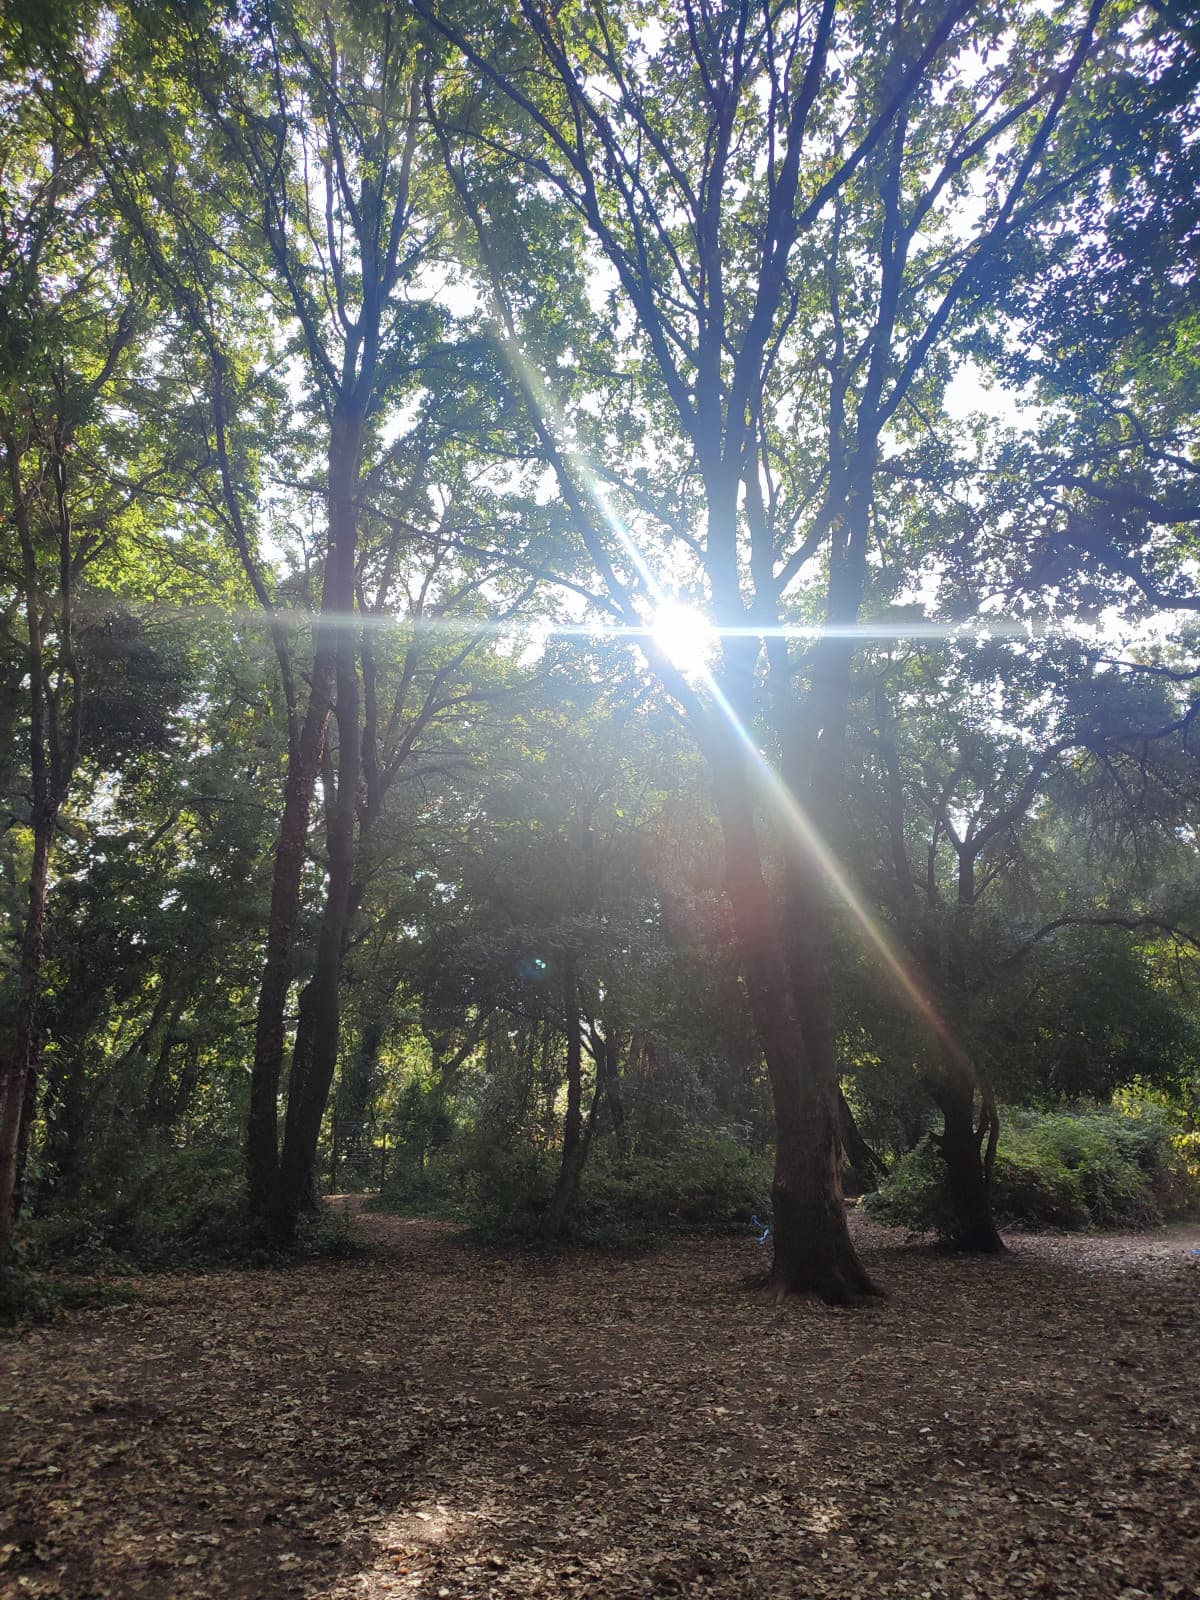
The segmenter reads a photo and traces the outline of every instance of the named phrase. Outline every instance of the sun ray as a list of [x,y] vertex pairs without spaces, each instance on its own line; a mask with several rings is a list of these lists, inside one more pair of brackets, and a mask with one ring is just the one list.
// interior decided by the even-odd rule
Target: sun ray
[[[799,801],[769,761],[721,689],[711,668],[703,661],[692,681],[703,686],[727,721],[748,756],[773,809],[854,920],[901,996],[922,1022],[930,1027],[956,1059],[964,1055],[955,1035],[891,938],[864,902]],[[599,515],[614,533],[654,603],[656,616],[665,613],[669,623],[675,615],[669,608],[679,606],[661,582],[623,519],[617,512],[589,461],[569,443],[563,451]],[[565,434],[560,415],[540,376],[518,349],[506,344],[508,357],[519,366],[530,394],[543,409],[542,422],[558,440]],[[778,630],[785,637],[816,639],[831,631],[864,638],[871,624],[855,625],[846,630],[810,629]],[[762,639],[764,630],[753,627],[720,629],[721,635]],[[663,647],[651,621],[643,637]],[[628,636],[639,636],[640,629],[621,629]],[[921,625],[904,624],[910,632]]]

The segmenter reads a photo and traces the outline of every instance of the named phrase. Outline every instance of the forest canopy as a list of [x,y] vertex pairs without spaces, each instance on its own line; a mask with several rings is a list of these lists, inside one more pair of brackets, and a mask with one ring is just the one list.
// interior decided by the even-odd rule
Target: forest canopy
[[686,1225],[760,1232],[773,1290],[852,1302],[876,1293],[847,1227],[845,1197],[872,1190],[874,1214],[986,1255],[1004,1249],[999,1223],[1071,1228],[1156,1222],[1192,1204],[1200,1155],[1197,634],[1200,33],[1187,6],[1126,0],[820,0],[783,9],[746,0],[17,2],[0,17],[0,1039],[0,1252],[160,1263],[291,1247],[324,1192],[352,1189],[501,1235],[610,1240]]

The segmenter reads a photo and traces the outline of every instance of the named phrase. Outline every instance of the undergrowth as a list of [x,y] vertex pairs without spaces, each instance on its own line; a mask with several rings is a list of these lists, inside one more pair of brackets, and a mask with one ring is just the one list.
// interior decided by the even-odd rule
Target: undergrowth
[[[741,1231],[770,1207],[770,1160],[725,1134],[697,1134],[673,1148],[622,1158],[608,1146],[592,1152],[569,1225],[568,1238],[579,1245],[635,1245],[677,1231]],[[437,1154],[420,1169],[396,1168],[374,1205],[381,1210],[463,1222],[474,1239],[489,1243],[535,1238],[556,1183],[557,1153],[549,1151],[507,1150],[492,1146]]]
[[[1011,1227],[1068,1231],[1149,1228],[1188,1211],[1197,1201],[1196,1183],[1169,1117],[1151,1106],[1133,1116],[1105,1107],[1045,1113],[1018,1110],[1008,1114],[1002,1127],[993,1176],[993,1208],[998,1221]],[[946,1188],[944,1164],[932,1138],[927,1137],[897,1163],[878,1192],[864,1199],[864,1211],[876,1220],[918,1231],[951,1235],[954,1221]]]
[[0,1326],[50,1320],[59,1310],[118,1303],[137,1297],[137,1287],[126,1280],[143,1274],[199,1271],[207,1268],[284,1266],[297,1259],[349,1257],[360,1250],[347,1215],[322,1205],[303,1213],[293,1247],[281,1251],[246,1214],[244,1166],[241,1152],[230,1148],[197,1147],[149,1154],[119,1183],[105,1184],[97,1177],[67,1203],[35,1210],[20,1229],[20,1246],[0,1269]]

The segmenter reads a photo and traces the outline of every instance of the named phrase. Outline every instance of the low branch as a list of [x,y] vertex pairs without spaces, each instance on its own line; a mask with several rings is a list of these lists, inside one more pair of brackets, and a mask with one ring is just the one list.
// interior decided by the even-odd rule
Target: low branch
[[1161,932],[1200,951],[1200,938],[1165,918],[1101,913],[1064,915],[1044,925],[1026,939],[1018,949],[1006,959],[1005,965],[1010,965],[1022,959],[1034,946],[1063,927],[1086,926],[1119,928],[1131,932],[1149,930]]

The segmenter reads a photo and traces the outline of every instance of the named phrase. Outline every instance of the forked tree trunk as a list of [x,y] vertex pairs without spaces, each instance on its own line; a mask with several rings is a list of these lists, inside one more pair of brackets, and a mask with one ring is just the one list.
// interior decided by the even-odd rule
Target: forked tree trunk
[[[254,1079],[247,1142],[248,1197],[252,1212],[269,1217],[273,1230],[291,1235],[300,1195],[309,1187],[321,1119],[336,1060],[339,1028],[339,985],[344,934],[349,918],[354,822],[360,758],[359,697],[354,626],[357,528],[356,499],[365,421],[375,397],[386,305],[397,280],[421,98],[412,84],[400,104],[406,107],[402,148],[395,150],[394,212],[387,224],[383,182],[363,185],[358,209],[349,208],[363,271],[361,308],[353,326],[343,320],[346,343],[333,364],[301,314],[309,339],[309,354],[325,374],[340,368],[330,428],[328,460],[329,539],[314,649],[311,695],[295,750],[290,753],[284,817],[276,858],[267,953],[258,1009]],[[330,838],[330,878],[314,980],[314,1040],[298,1042],[297,1053],[310,1064],[295,1111],[290,1093],[283,1156],[278,1155],[278,1099],[285,1045],[285,1015],[310,814],[322,760],[328,718],[335,704],[339,728],[339,800]],[[290,283],[293,267],[285,241],[271,240],[278,264]],[[332,79],[327,114],[334,124],[344,110]],[[390,105],[397,83],[389,78],[389,90],[380,89],[382,105]]]
[[246,1144],[248,1206],[253,1216],[266,1214],[276,1185],[278,1169],[278,1102],[286,1043],[286,1001],[291,982],[295,938],[300,915],[302,880],[308,845],[309,821],[323,755],[332,681],[331,664],[327,652],[315,652],[311,692],[296,747],[290,752],[280,833],[276,848],[263,975],[259,991]]
[[990,1159],[994,1152],[996,1122],[985,1097],[984,1110],[977,1125],[974,1113],[975,1088],[965,1072],[960,1071],[932,1083],[931,1093],[943,1116],[943,1132],[934,1139],[946,1167],[947,1188],[955,1222],[950,1242],[961,1251],[982,1254],[1000,1254],[1006,1248],[996,1227],[991,1206]]
[[338,736],[336,797],[328,826],[328,880],[315,968],[308,986],[308,1003],[301,1007],[279,1169],[269,1209],[272,1231],[279,1243],[291,1240],[305,1197],[311,1192],[320,1130],[336,1066],[340,1035],[340,992],[343,961],[351,914],[354,873],[355,831],[361,761],[360,703],[356,629],[354,625],[357,516],[355,505],[364,417],[348,406],[338,406],[331,430],[329,468],[330,547],[321,606],[332,635]]

